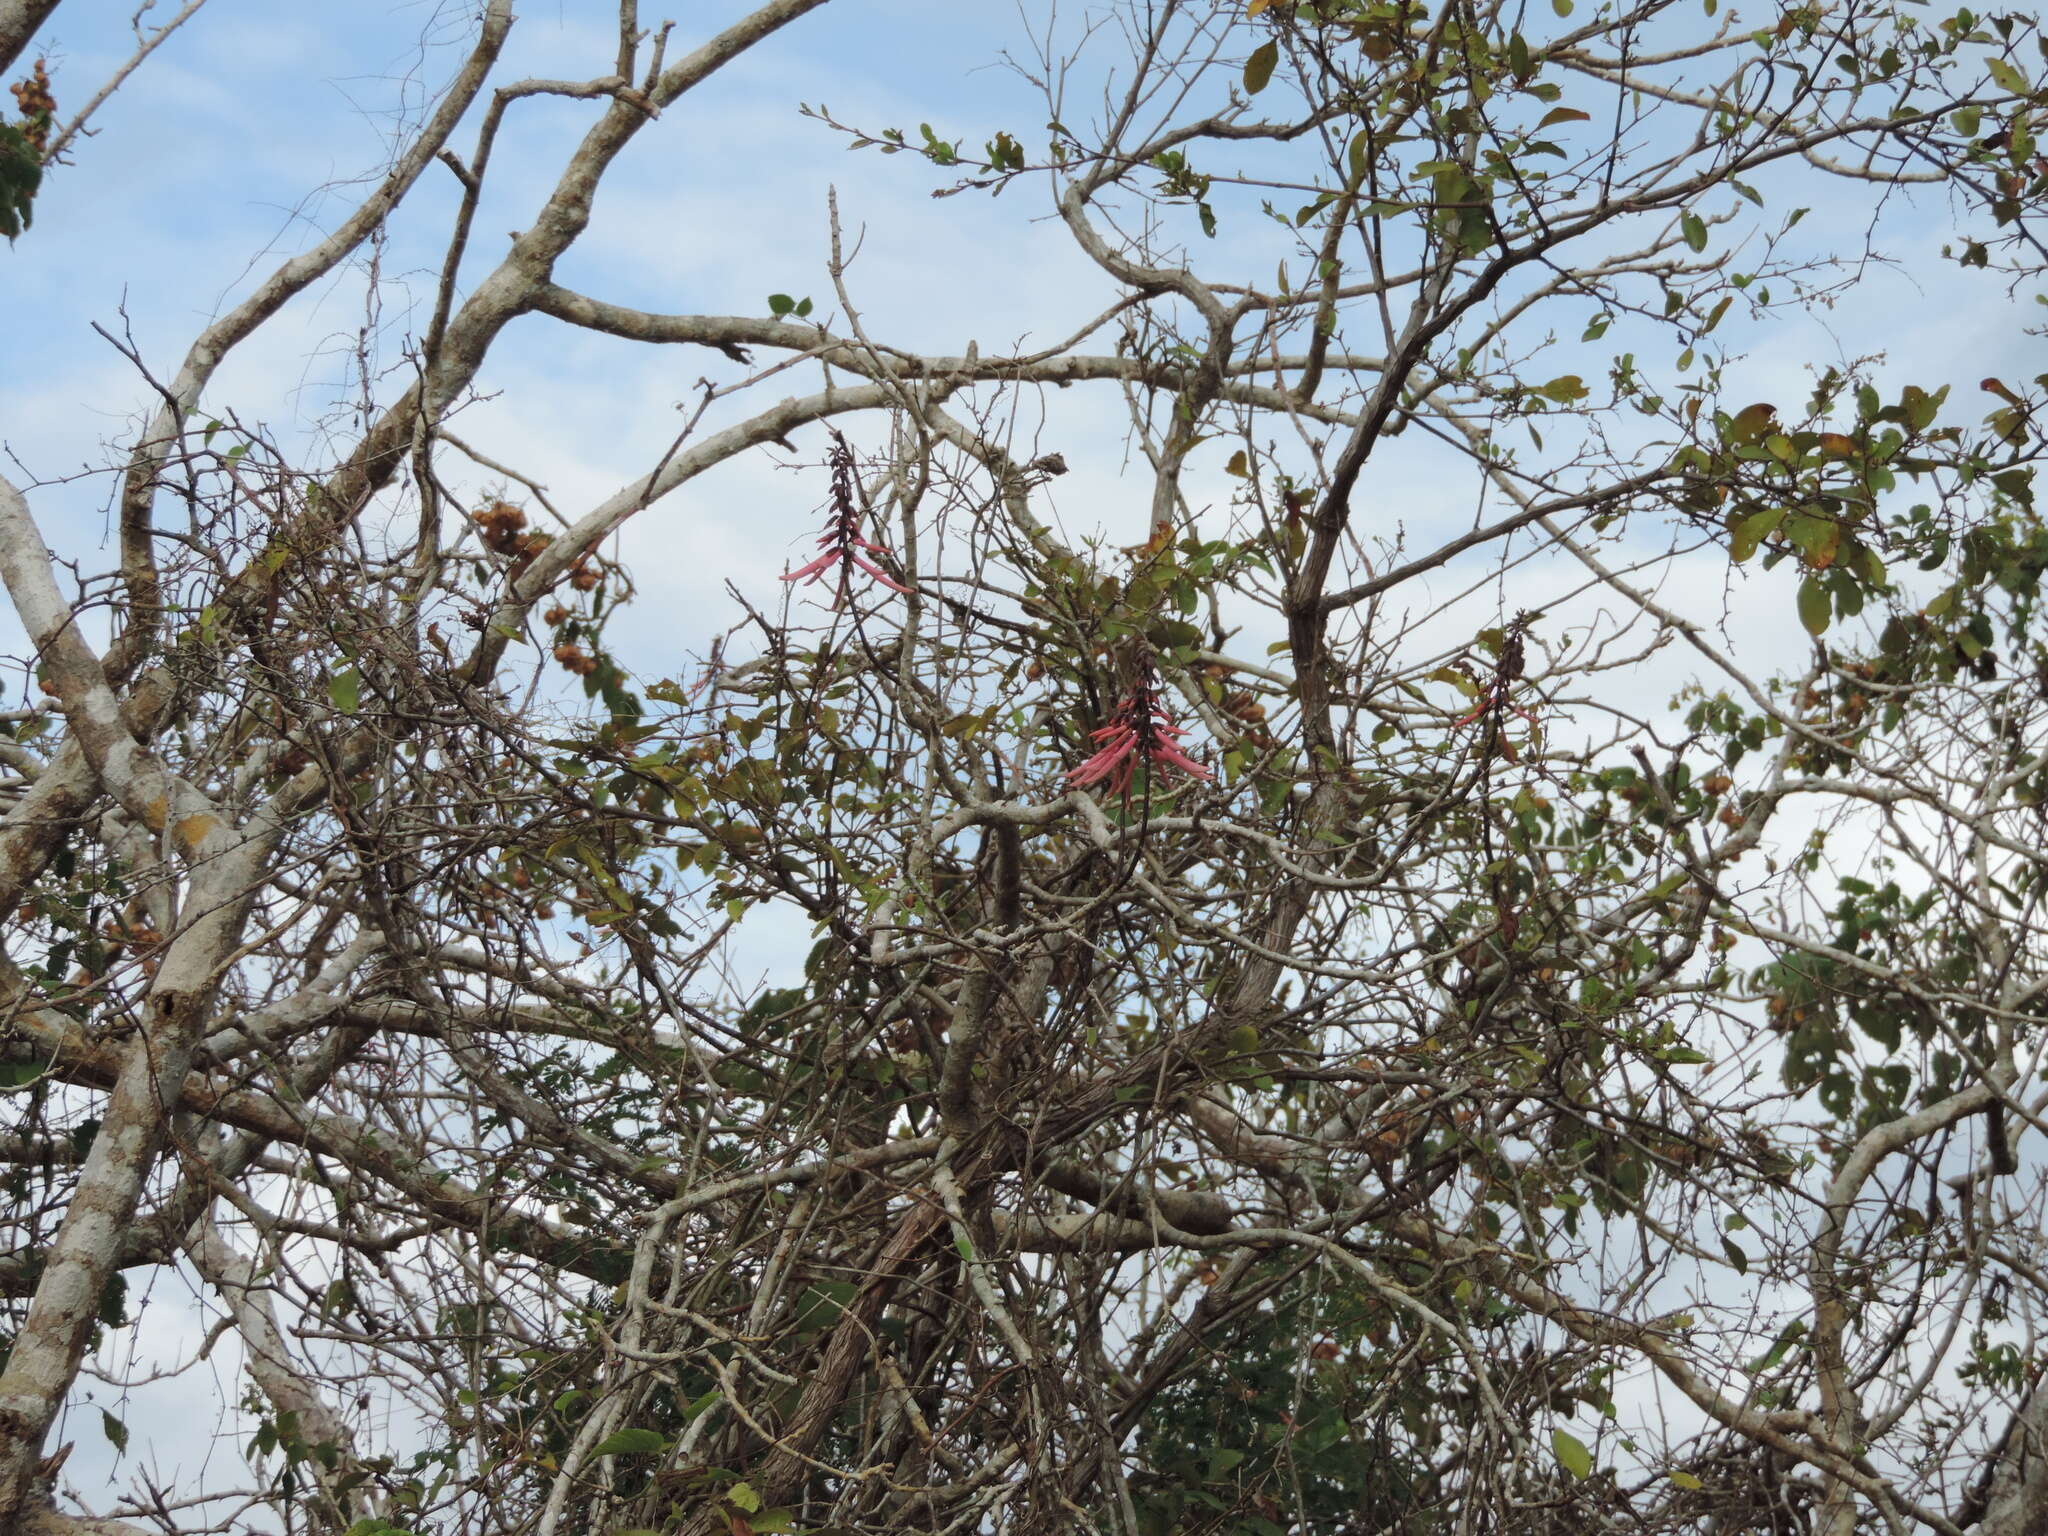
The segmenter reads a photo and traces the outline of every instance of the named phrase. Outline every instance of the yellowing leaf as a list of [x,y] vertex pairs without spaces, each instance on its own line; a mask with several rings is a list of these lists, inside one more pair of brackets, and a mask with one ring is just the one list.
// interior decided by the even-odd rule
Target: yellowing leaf
[[1569,107],[1559,106],[1551,109],[1539,122],[1537,126],[1538,130],[1560,123],[1572,121],[1591,121],[1591,114],[1585,111]]
[[1840,548],[1842,533],[1840,522],[1823,519],[1818,533],[1803,551],[1805,561],[1814,570],[1824,570],[1830,568],[1834,563]]
[[2030,86],[2026,77],[2011,64],[2003,60],[1990,60],[1986,67],[1993,80],[2003,89],[2017,95],[2026,95],[2030,93]]
[[1278,50],[1276,42],[1268,40],[1253,51],[1244,67],[1243,84],[1248,94],[1256,95],[1267,87],[1276,67]]
[[1699,1491],[1704,1486],[1698,1478],[1689,1473],[1678,1471],[1673,1471],[1668,1474],[1670,1482],[1679,1488],[1689,1491]]
[[1776,416],[1775,406],[1765,402],[1759,402],[1746,407],[1734,416],[1730,426],[1730,434],[1737,442],[1752,442],[1761,437],[1768,431]]

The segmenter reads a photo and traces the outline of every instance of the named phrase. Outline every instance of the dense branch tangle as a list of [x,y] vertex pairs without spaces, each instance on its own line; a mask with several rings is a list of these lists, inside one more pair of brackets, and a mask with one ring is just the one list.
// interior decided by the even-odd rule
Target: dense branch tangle
[[[65,594],[33,514],[50,487],[0,490],[0,561],[42,691],[8,717],[0,865],[14,1206],[0,1268],[14,1338],[0,1389],[0,1520],[79,1524],[49,1490],[50,1430],[142,1274],[182,1265],[245,1349],[262,1501],[317,1530],[1453,1531],[2024,1530],[2044,1412],[2017,1348],[2042,1303],[2038,1166],[2019,1153],[2040,1112],[2039,721],[2033,394],[2006,385],[1988,430],[1947,427],[1935,395],[1867,368],[1828,370],[1807,402],[1724,397],[1717,328],[1835,294],[1837,247],[1800,247],[1773,199],[1807,185],[1856,199],[1938,172],[2001,232],[1967,249],[2025,272],[2039,172],[2025,154],[2031,23],[1920,25],[1877,5],[1810,6],[1749,35],[1658,2],[1547,28],[1475,5],[1135,5],[1019,64],[1055,120],[1042,154],[999,132],[982,160],[927,129],[922,152],[965,219],[985,189],[1037,182],[1102,286],[1040,351],[932,354],[892,344],[834,203],[816,315],[649,314],[556,282],[608,168],[697,84],[823,2],[784,0],[687,47],[621,6],[618,55],[592,80],[490,83],[512,17],[495,3],[455,84],[362,207],[199,338],[120,460],[120,569]],[[401,388],[326,463],[265,437],[208,390],[223,357],[394,218],[438,162],[463,188],[438,297]],[[568,509],[449,429],[521,316],[722,358],[668,452],[596,506]],[[632,587],[608,540],[717,465],[779,444],[820,507],[804,587],[752,593],[698,668],[640,667],[606,637]],[[591,104],[540,212],[481,276],[463,266],[503,122],[540,94]],[[1785,687],[1713,625],[1727,571],[1761,553],[1825,649]],[[1088,422],[1126,421],[1130,526],[1079,538],[1062,475],[1116,451]],[[1703,682],[1676,730],[1639,679],[1678,649]],[[785,939],[766,987],[739,956],[777,920]],[[1909,556],[1940,572],[1941,601],[1892,578]],[[1913,512],[1894,504],[1900,466],[1938,488]],[[1666,590],[1675,571],[1713,573],[1711,602]]]

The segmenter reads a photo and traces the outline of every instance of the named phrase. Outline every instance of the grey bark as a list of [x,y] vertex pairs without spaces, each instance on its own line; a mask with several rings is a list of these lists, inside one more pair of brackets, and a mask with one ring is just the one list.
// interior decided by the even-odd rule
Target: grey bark
[[0,73],[8,70],[25,50],[44,21],[56,10],[60,0],[0,0]]
[[1983,1536],[2048,1536],[2048,1392],[2037,1386],[2017,1415],[1996,1466],[1982,1525]]

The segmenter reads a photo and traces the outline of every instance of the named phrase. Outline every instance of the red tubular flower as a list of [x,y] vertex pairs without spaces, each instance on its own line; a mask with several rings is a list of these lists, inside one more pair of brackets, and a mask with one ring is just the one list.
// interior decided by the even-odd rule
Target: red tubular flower
[[864,536],[853,484],[854,459],[845,439],[835,431],[829,458],[832,474],[832,519],[817,542],[825,552],[803,566],[782,576],[785,582],[816,582],[836,566],[842,566],[841,582],[844,586],[851,568],[858,568],[894,591],[908,595],[911,589],[887,574],[865,555],[886,556],[886,549]]
[[1212,772],[1190,759],[1176,743],[1185,731],[1172,723],[1158,695],[1156,675],[1146,663],[1127,698],[1118,707],[1107,724],[1089,734],[1099,750],[1067,775],[1067,782],[1076,788],[1104,782],[1111,790],[1127,797],[1135,766],[1140,760],[1153,767],[1166,764],[1203,781],[1213,778]]

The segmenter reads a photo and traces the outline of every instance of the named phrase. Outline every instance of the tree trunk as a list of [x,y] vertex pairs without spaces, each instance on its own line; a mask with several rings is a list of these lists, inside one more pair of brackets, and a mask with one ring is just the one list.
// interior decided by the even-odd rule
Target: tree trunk
[[26,49],[43,22],[55,11],[61,0],[0,0],[0,73],[8,70]]
[[2048,1393],[2037,1387],[2018,1413],[1995,1470],[1982,1527],[1983,1536],[2048,1536]]

